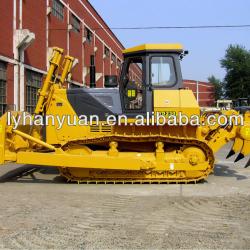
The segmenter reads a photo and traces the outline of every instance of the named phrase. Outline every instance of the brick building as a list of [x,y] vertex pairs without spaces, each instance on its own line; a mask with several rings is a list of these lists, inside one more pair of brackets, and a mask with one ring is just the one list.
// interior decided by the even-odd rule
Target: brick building
[[201,107],[205,107],[214,106],[215,102],[214,91],[214,85],[210,83],[206,82],[191,80],[184,80],[184,87],[189,89],[193,91]]
[[36,100],[36,93],[41,84],[43,75],[46,71],[48,66],[47,62],[51,51],[51,47],[56,46],[63,48],[66,53],[78,58],[78,63],[74,69],[71,83],[76,86],[89,85],[90,81],[89,67],[91,63],[96,65],[96,87],[104,87],[104,75],[117,75],[122,61],[122,52],[123,46],[96,11],[87,0],[0,0],[0,6],[0,81],[0,113],[2,113],[7,105],[15,105],[16,109],[26,110],[31,111],[34,107]]
[[[41,87],[43,75],[48,70],[48,61],[52,46],[62,47],[66,53],[78,58],[78,64],[74,67],[72,76],[70,83],[72,87],[90,86],[90,65],[94,63],[96,72],[95,76],[96,80],[96,87],[104,87],[105,75],[118,75],[123,58],[122,55],[123,46],[104,21],[92,6],[87,0],[1,0],[0,3],[0,98],[0,115],[3,113],[8,105],[13,106],[18,110],[25,110],[32,112],[35,106],[37,98],[37,90]],[[139,74],[137,69],[133,73],[135,80]],[[196,87],[191,83],[186,83],[192,89]],[[210,98],[204,97],[204,104]],[[203,84],[199,87],[203,90]],[[203,99],[203,93],[199,96]]]

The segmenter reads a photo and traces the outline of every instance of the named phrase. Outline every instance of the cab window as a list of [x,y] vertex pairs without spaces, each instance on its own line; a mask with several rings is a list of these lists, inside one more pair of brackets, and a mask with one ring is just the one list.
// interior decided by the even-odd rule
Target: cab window
[[127,66],[124,78],[123,89],[124,87],[124,99],[125,109],[130,110],[138,110],[142,109],[143,105],[143,85],[142,81],[143,77],[142,69],[143,65],[143,61],[141,57],[137,57],[139,58],[134,58],[130,60]]
[[172,57],[162,57],[156,56],[158,57],[153,57],[152,56],[150,65],[151,71],[151,85],[157,87],[157,86],[162,87],[160,86],[170,87],[174,85],[175,85],[177,78],[176,79],[176,74],[174,66],[174,62]]

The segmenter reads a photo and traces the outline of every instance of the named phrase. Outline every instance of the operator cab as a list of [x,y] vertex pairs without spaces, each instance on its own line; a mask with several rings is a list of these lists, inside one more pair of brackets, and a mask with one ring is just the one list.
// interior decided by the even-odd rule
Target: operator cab
[[[182,88],[182,79],[180,65],[180,59],[185,55],[181,44],[147,44],[131,48],[123,51],[124,57],[124,62],[121,71],[119,82],[119,89],[117,88],[116,77],[108,76],[105,79],[105,86],[110,88],[95,89],[95,88],[67,89],[67,96],[71,105],[79,116],[83,114],[87,116],[93,115],[98,115],[100,119],[105,119],[110,115],[119,115],[124,114],[130,117],[134,117],[139,114],[144,116],[148,113],[155,111],[157,106],[161,112],[180,106],[175,102],[181,98],[180,92],[166,93],[165,90],[178,90]],[[155,104],[156,100],[160,100],[158,104]]]
[[121,102],[123,111],[126,114],[142,114],[153,111],[153,91],[158,89],[173,90],[177,90],[183,87],[180,65],[180,58],[182,58],[184,54],[182,45],[178,44],[147,44],[135,47],[123,51],[124,61],[119,81],[120,87]]

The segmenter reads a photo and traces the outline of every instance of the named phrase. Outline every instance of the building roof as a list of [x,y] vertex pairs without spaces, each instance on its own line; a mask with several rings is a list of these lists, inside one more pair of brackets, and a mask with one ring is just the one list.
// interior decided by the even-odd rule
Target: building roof
[[134,53],[134,52],[151,51],[173,51],[182,52],[183,50],[183,46],[181,44],[175,43],[177,44],[145,44],[137,46],[123,50],[123,54]]

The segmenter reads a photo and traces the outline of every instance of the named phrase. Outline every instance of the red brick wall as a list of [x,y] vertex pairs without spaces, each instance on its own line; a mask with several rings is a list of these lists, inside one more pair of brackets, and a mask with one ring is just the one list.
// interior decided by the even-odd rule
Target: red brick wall
[[13,105],[14,103],[14,68],[13,64],[8,63],[7,66],[7,104],[9,105]]
[[[92,6],[87,0],[64,0],[64,20],[60,20],[51,13],[47,15],[47,0],[22,0],[22,29],[28,29],[35,34],[35,40],[25,51],[24,63],[38,70],[46,71],[47,58],[46,23],[48,19],[48,47],[60,47],[64,49],[66,54],[70,54],[78,59],[78,63],[73,70],[72,80],[76,82],[89,84],[90,79],[89,74],[83,80],[83,67],[90,67],[90,56],[95,54],[96,73],[103,73],[102,77],[97,82],[97,87],[103,87],[104,80],[104,76],[112,74],[115,75],[119,74],[119,69],[117,66],[117,57],[121,62],[123,59],[122,50],[123,46]],[[13,59],[13,0],[0,0],[0,55]],[[81,32],[77,33],[72,31],[68,32],[68,14],[70,19],[72,11],[81,21]],[[14,73],[12,64],[8,64],[8,98],[9,102],[13,102],[14,97],[13,90]],[[93,30],[93,40],[91,44],[81,42],[85,31],[85,26]],[[16,0],[16,20],[17,30],[19,27],[19,5],[20,1]],[[110,57],[103,59],[104,49],[104,43],[110,50]],[[115,62],[111,63],[111,56],[113,52],[116,56]],[[49,0],[49,6],[52,7],[52,0]],[[67,51],[67,40],[69,43],[69,51]],[[85,8],[83,4],[87,5]],[[95,46],[97,49],[95,52]],[[70,9],[68,10],[67,5]]]
[[[7,0],[1,0],[0,3],[0,55],[11,58],[13,58],[13,1]],[[9,63],[7,63],[7,90],[6,88],[7,94],[7,104],[9,105],[14,103],[14,96],[13,87],[14,75],[13,64]]]
[[106,75],[110,75],[111,73],[111,64],[110,66],[111,58],[110,60],[111,56],[111,52],[110,55],[110,56],[105,58],[104,61],[104,74]]
[[[103,71],[103,59],[104,51],[103,46],[100,40],[98,39],[96,39],[95,42],[95,44],[97,48],[97,50],[95,54],[96,73],[102,73]],[[103,87],[103,76],[97,81],[96,86],[99,87]]]
[[[202,106],[213,106],[215,102],[214,93],[214,87],[211,83],[199,81],[199,89],[198,87],[199,95],[199,105]],[[196,98],[197,96],[197,81],[191,80],[184,80],[184,87],[189,89],[193,91]]]
[[[46,28],[47,8],[45,0],[25,0],[22,7],[23,13],[22,28],[27,29],[35,33],[36,39],[29,48],[25,51],[25,63],[42,70],[46,70]],[[104,41],[121,60],[123,47],[119,40],[114,35],[99,15],[93,8],[88,1],[80,0],[65,0],[64,3],[69,5],[70,9],[89,27],[99,36],[101,37],[102,42],[96,37],[96,44],[86,45],[85,57],[84,61],[89,65],[90,55],[94,54],[94,46],[99,47],[96,56],[98,59],[97,72],[103,69],[103,65],[99,65],[99,60],[103,60],[101,53],[103,50],[103,45],[102,41]],[[0,23],[1,21],[0,32],[2,39],[0,39],[0,53],[11,58],[13,57],[12,38],[13,40],[13,1],[7,0],[1,0],[0,5]],[[49,22],[49,37],[48,41],[49,47],[57,46],[67,50],[67,18],[68,14],[67,5],[64,8],[64,20],[62,21],[57,18],[50,13],[48,16]],[[74,74],[75,80],[81,82],[82,78],[82,71],[83,63],[81,62],[82,58],[82,39],[83,29],[80,34],[72,32],[69,33],[69,53],[78,58],[79,64],[76,66]],[[105,59],[105,73],[110,74],[111,63],[109,59]],[[19,17],[18,13],[19,7],[19,0],[17,0],[16,9],[17,7],[17,29],[19,26]],[[116,73],[116,64],[112,66],[113,73]],[[87,9],[80,3],[84,3],[90,11],[90,13]],[[98,85],[102,85],[103,79],[100,79]],[[52,0],[48,0],[51,7],[52,7]]]
[[1,0],[0,3],[0,55],[11,57],[13,57],[13,1],[9,0]]
[[[122,53],[123,46],[110,30],[106,24],[101,18],[88,1],[69,0],[65,1],[75,13],[92,31],[94,36],[94,33],[100,37],[105,42],[108,47],[113,49],[110,53],[114,52],[121,60],[123,58]],[[95,55],[96,73],[103,73],[103,66],[104,68],[104,75],[117,74],[117,70],[116,63],[111,64],[111,60],[108,58],[103,59],[103,44],[97,36],[94,38],[93,36],[93,42],[90,44],[86,42],[84,44],[84,66],[89,67],[90,63],[90,59],[91,55]],[[78,64],[75,69],[74,76],[76,79],[82,77],[82,65]],[[70,46],[74,47],[76,50],[81,51],[81,43],[78,41],[74,41],[70,39]],[[102,76],[97,82],[97,87],[103,87],[104,78]],[[86,77],[85,82],[89,85],[90,78],[88,73]],[[90,14],[86,9],[80,2],[84,3],[91,12]],[[78,56],[75,55],[78,59],[82,57],[79,52]],[[75,35],[81,38],[81,34],[77,34]],[[97,51],[95,53],[94,48],[97,47]],[[83,29],[82,34],[86,31]],[[107,33],[108,30],[109,36]],[[102,26],[101,28],[100,23]]]
[[42,70],[46,70],[46,1],[42,0],[24,0],[23,3],[23,28],[28,29],[35,34],[35,39],[33,43],[25,50],[25,64],[31,65]]
[[83,50],[82,41],[82,31],[81,29],[80,33],[75,33],[77,32],[71,31],[69,33],[69,42],[70,40],[69,47],[69,54],[74,57],[77,58],[78,58],[78,62],[77,66],[73,69],[72,74],[72,80],[82,83],[82,69],[83,65],[82,60],[82,48]]
[[[63,48],[66,52],[67,54],[67,11],[65,7],[64,9],[64,18],[65,19],[61,20],[56,17],[51,13],[49,15],[49,47],[58,47]],[[50,1],[50,6],[52,6],[52,1]]]

